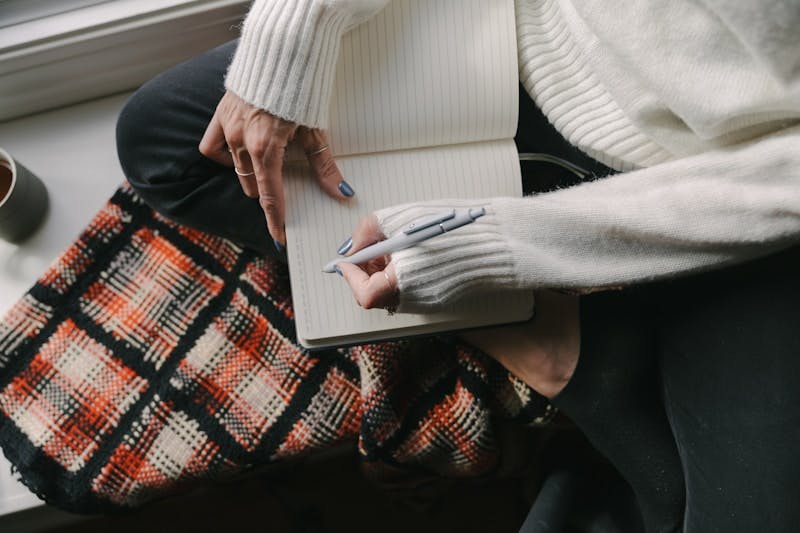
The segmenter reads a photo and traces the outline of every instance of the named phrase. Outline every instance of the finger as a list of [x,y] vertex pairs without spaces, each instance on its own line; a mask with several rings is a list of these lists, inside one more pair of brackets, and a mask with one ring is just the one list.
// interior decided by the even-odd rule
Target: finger
[[[255,184],[255,176],[250,158],[244,145],[244,135],[240,121],[235,119],[230,120],[225,120],[220,122],[227,148],[226,149],[227,154],[230,159],[238,180],[243,191],[248,196],[254,198],[258,196]],[[223,107],[221,102],[218,112]]]
[[251,198],[258,198],[259,194],[256,179],[254,174],[250,176],[238,176],[240,184],[242,188],[245,195]]
[[393,265],[389,265],[386,269],[369,275],[358,266],[343,262],[337,265],[342,275],[349,286],[358,304],[364,309],[383,308],[391,308],[396,306],[398,299],[397,283],[394,273]]
[[283,155],[286,145],[280,146],[280,141],[270,137],[266,149],[256,145],[250,150],[258,191],[259,202],[267,220],[268,230],[274,241],[284,247],[286,242],[284,225],[285,217],[283,182],[282,175]]
[[330,196],[339,200],[345,200],[355,195],[354,190],[344,179],[337,165],[330,148],[330,141],[326,132],[317,129],[301,128],[298,139],[307,155],[308,160],[314,172],[315,178],[322,189]]
[[390,260],[390,256],[383,256],[366,262],[366,263],[359,265],[364,270],[370,275],[377,272],[384,270],[387,266]]
[[245,148],[242,147],[235,150],[230,151],[234,165],[234,170],[245,195],[251,198],[258,198],[259,194],[254,167],[249,154]]
[[208,158],[218,163],[228,167],[233,166],[233,160],[228,150],[228,147],[222,126],[219,119],[217,112],[215,112],[210,121],[199,144],[198,148],[201,153]]
[[360,220],[351,238],[351,243],[349,249],[342,255],[351,255],[359,250],[385,239],[386,238],[381,229],[376,216],[373,213]]

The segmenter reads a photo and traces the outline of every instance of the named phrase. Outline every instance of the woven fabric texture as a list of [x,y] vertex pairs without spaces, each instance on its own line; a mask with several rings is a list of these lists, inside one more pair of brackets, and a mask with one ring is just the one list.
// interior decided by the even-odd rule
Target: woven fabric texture
[[490,473],[499,456],[492,420],[503,417],[527,424],[546,424],[553,412],[548,403],[492,360],[472,348],[446,337],[390,342],[317,352],[305,351],[296,343],[287,269],[277,261],[260,258],[230,242],[171,222],[150,210],[128,187],[123,185],[79,237],[0,322],[0,446],[27,486],[48,502],[71,511],[99,512],[135,506],[200,480],[226,478],[251,467],[309,453],[349,441],[356,444],[367,473],[402,468],[445,476],[472,476]]

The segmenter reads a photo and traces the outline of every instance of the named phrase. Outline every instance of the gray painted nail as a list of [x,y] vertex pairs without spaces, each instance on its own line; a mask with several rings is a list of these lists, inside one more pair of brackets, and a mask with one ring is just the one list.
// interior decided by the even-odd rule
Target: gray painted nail
[[337,252],[339,255],[343,255],[347,253],[349,251],[352,246],[353,242],[352,237],[350,237],[338,248]]
[[339,183],[338,187],[339,191],[345,196],[348,197],[352,197],[355,193],[351,186],[345,181],[343,180]]
[[334,271],[341,276],[343,276],[343,273],[341,269],[337,264],[334,268]]
[[273,242],[276,249],[279,253],[283,254],[285,251],[285,246],[276,239],[274,239]]

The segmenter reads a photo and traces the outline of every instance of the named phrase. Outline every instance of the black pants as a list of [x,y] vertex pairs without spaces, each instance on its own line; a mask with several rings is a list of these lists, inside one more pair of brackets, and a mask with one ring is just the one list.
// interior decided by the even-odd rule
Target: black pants
[[[688,532],[731,532],[796,531],[800,525],[800,385],[800,279],[800,252],[795,249],[737,267],[667,283],[638,287],[617,293],[585,296],[582,306],[582,356],[576,371],[577,383],[591,383],[589,354],[594,350],[614,349],[634,367],[648,369],[640,378],[644,389],[664,399],[660,410],[653,413],[654,423],[665,423],[667,437],[660,445],[678,455],[685,480],[685,520],[677,519]],[[205,159],[196,148],[222,94],[224,74],[236,43],[229,43],[167,72],[140,88],[123,110],[118,123],[118,154],[129,181],[142,198],[160,212],[184,224],[227,237],[265,254],[274,253],[258,203],[244,196],[232,170]],[[607,170],[566,143],[522,92],[518,143],[522,150],[546,152],[564,157],[602,175]],[[540,168],[524,168],[527,190],[567,185],[571,175]],[[613,423],[613,413],[604,413],[595,423]],[[617,343],[615,340],[643,339],[635,343]],[[617,346],[636,346],[627,353]]]
[[686,531],[798,531],[800,527],[800,459],[797,455],[800,438],[800,309],[797,304],[800,296],[800,254],[797,249],[717,273],[660,285],[642,291],[643,309],[653,325],[664,400],[683,468],[687,491]]

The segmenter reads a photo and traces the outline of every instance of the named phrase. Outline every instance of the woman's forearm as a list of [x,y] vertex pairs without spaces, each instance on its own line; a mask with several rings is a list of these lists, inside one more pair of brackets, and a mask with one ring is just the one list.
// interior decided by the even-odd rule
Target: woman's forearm
[[[485,290],[533,288],[584,288],[620,285],[673,276],[747,260],[800,241],[800,128],[796,127],[747,145],[711,152],[569,188],[522,199],[501,198],[489,200],[489,214],[463,229],[393,255],[401,300],[400,310],[437,309],[465,294]],[[385,233],[391,234],[410,220],[450,203],[444,201],[420,206],[398,206],[377,212]],[[481,202],[461,202],[472,206]]]

